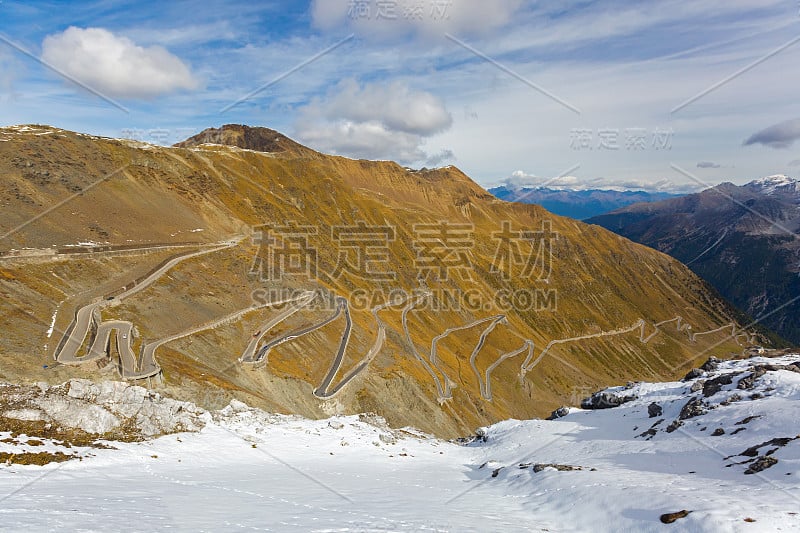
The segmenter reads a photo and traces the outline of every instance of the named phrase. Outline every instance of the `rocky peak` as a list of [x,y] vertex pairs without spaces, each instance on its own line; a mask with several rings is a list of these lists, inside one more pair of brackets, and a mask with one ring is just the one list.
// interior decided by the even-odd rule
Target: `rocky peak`
[[290,139],[277,131],[263,127],[254,127],[243,125],[229,124],[218,128],[209,128],[190,138],[174,145],[175,147],[190,148],[205,144],[232,146],[244,149],[269,153],[277,153],[284,152],[297,153],[305,151],[312,152],[311,150]]

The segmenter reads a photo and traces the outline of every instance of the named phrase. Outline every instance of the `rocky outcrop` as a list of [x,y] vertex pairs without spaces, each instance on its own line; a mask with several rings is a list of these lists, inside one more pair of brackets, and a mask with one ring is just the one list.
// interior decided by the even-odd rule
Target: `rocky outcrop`
[[586,409],[606,409],[618,407],[623,404],[632,401],[636,399],[636,396],[632,395],[620,396],[607,391],[600,391],[595,393],[581,402],[581,408]]
[[96,383],[82,379],[74,379],[64,384],[51,387],[44,385],[33,387],[3,385],[4,398],[0,406],[0,417],[23,422],[41,422],[63,428],[79,430],[88,434],[125,439],[148,438],[171,433],[186,431],[198,431],[204,427],[208,414],[193,404],[163,397],[159,394],[140,387],[121,382],[106,382]]

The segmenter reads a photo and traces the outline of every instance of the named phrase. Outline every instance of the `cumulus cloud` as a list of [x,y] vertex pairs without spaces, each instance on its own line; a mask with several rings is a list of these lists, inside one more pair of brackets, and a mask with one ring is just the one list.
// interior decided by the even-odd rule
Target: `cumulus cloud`
[[721,168],[721,165],[717,163],[707,161],[697,162],[697,168],[708,169],[714,169]]
[[323,151],[359,158],[372,159],[392,159],[405,164],[423,162],[433,166],[453,157],[452,151],[446,150],[430,156],[423,148],[426,138],[449,129],[452,124],[452,117],[442,100],[428,92],[416,90],[401,82],[386,84],[377,83],[362,85],[351,79],[341,81],[322,98],[316,98],[299,110],[299,118],[295,124],[296,136],[305,143]]
[[388,2],[369,0],[354,2],[350,0],[313,0],[311,8],[312,21],[315,27],[324,30],[347,28],[364,37],[375,38],[391,38],[411,34],[425,37],[440,36],[449,33],[460,35],[483,35],[490,34],[509,23],[522,4],[522,0],[456,0],[421,2],[417,0],[395,0]]
[[582,178],[574,176],[563,176],[549,178],[528,174],[521,170],[513,172],[511,177],[502,182],[505,186],[516,187],[545,187],[553,189],[576,190],[585,190],[594,189],[622,191],[627,190],[640,190],[650,192],[683,193],[694,192],[705,187],[692,183],[676,183],[665,179],[652,181],[644,180],[626,180],[603,178]]
[[47,36],[42,44],[42,59],[81,83],[108,96],[135,99],[139,98],[146,99],[183,89],[188,90],[196,89],[200,84],[185,63],[161,46],[141,47],[126,37],[118,36],[102,28],[83,28],[71,27],[63,32]]
[[795,141],[800,138],[800,118],[785,121],[769,127],[754,134],[742,143],[746,146],[756,144],[760,144],[774,148],[789,148]]
[[449,128],[452,123],[452,117],[441,100],[428,92],[412,90],[409,86],[401,82],[394,82],[390,84],[368,84],[362,87],[355,79],[347,79],[339,83],[334,90],[329,93],[324,102],[317,99],[312,104],[328,119],[344,119],[356,122],[378,121],[388,129],[426,136],[441,132]]

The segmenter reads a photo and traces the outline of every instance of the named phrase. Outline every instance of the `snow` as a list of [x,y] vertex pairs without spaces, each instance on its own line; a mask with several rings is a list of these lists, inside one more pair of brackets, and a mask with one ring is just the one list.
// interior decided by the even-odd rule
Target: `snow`
[[[751,390],[736,387],[739,379],[749,375],[754,364],[791,365],[800,355],[720,363],[719,368],[687,382],[641,383],[607,389],[607,393],[637,397],[619,407],[602,410],[571,409],[569,414],[556,420],[505,421],[481,430],[485,437],[465,446],[439,440],[414,430],[391,430],[377,416],[341,416],[319,421],[262,412],[235,401],[223,410],[207,414],[207,424],[200,432],[175,434],[140,443],[112,443],[115,449],[76,450],[84,459],[55,465],[0,467],[0,523],[14,530],[140,531],[169,529],[183,531],[632,531],[800,531],[800,439],[775,449],[777,464],[755,475],[744,475],[747,457],[733,455],[777,437],[796,437],[800,430],[800,373],[780,369],[764,373]],[[691,398],[701,397],[709,410],[669,434],[664,429]],[[714,378],[727,375],[733,380],[705,398],[701,386]],[[660,515],[685,509],[693,512],[670,527],[660,523]],[[531,462],[583,468],[571,471],[523,466]],[[647,408],[655,401],[663,410],[662,416],[650,418]],[[639,436],[661,419],[650,439]],[[726,435],[710,435],[721,426]]]
[[47,339],[50,339],[54,330],[57,316],[59,308],[62,302],[60,302],[53,313],[51,318],[51,322],[47,331],[46,335]]
[[780,174],[778,175],[774,175],[755,180],[747,184],[748,185],[760,189],[763,194],[773,194],[778,188],[796,188],[797,181],[785,175]]

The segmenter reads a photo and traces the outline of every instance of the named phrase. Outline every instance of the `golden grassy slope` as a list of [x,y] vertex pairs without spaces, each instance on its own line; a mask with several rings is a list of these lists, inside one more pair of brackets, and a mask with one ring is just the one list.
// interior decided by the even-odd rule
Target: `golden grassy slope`
[[[319,154],[286,140],[281,151],[267,154],[234,147],[186,144],[184,148],[159,148],[47,129],[44,134],[0,132],[0,170],[3,208],[0,223],[4,233],[85,188],[92,188],[0,242],[0,250],[26,247],[43,248],[89,240],[119,244],[187,241],[189,237],[213,242],[262,225],[291,221],[320,228],[312,241],[318,252],[318,283],[294,275],[277,282],[264,282],[249,271],[259,248],[249,238],[238,247],[185,262],[155,284],[104,316],[133,320],[144,338],[159,338],[251,305],[251,291],[262,287],[325,288],[346,296],[357,290],[417,289],[413,224],[443,221],[474,224],[475,242],[472,258],[472,279],[427,280],[430,289],[474,290],[489,298],[499,290],[556,290],[558,308],[508,313],[508,324],[496,327],[476,361],[482,370],[500,354],[521,347],[523,337],[534,340],[537,356],[549,341],[629,327],[644,318],[648,335],[654,323],[680,315],[697,331],[714,329],[730,321],[728,308],[695,276],[675,260],[597,227],[553,215],[538,207],[497,201],[455,167],[413,172],[391,162],[358,161]],[[275,311],[267,309],[252,313],[244,321],[177,341],[158,352],[169,393],[215,406],[235,396],[267,408],[313,416],[334,412],[377,411],[396,424],[410,424],[448,437],[503,418],[540,416],[568,401],[575,391],[637,379],[675,378],[699,359],[742,351],[723,331],[691,341],[671,323],[645,345],[636,332],[556,346],[522,381],[518,373],[524,354],[500,364],[492,376],[493,402],[484,401],[467,360],[480,333],[479,327],[447,338],[439,346],[443,369],[455,382],[453,399],[440,406],[432,379],[413,357],[403,337],[399,307],[381,312],[388,327],[387,342],[368,369],[332,400],[321,402],[310,394],[326,373],[343,327],[343,319],[275,350],[266,369],[254,371],[235,364],[251,333]],[[104,280],[152,268],[164,254],[129,254],[70,259],[71,269],[41,260],[3,260],[0,289],[16,297],[3,303],[5,337],[0,354],[0,377],[50,379],[87,372],[82,369],[42,369],[42,337],[58,302],[93,286],[100,297]],[[390,246],[395,282],[375,282],[349,277],[331,278],[338,253],[329,228],[360,223],[395,227],[397,238]],[[503,277],[490,271],[501,221],[508,221],[514,229],[540,229],[546,220],[559,235],[553,246],[553,267],[549,281]],[[500,312],[489,308],[479,311],[411,312],[409,322],[415,345],[425,353],[432,339],[448,328]],[[340,377],[359,361],[372,344],[377,328],[368,310],[353,310],[354,331]],[[279,333],[323,318],[328,311],[304,311],[280,326]],[[24,301],[39,325],[17,309]],[[49,272],[60,268],[58,279]]]

